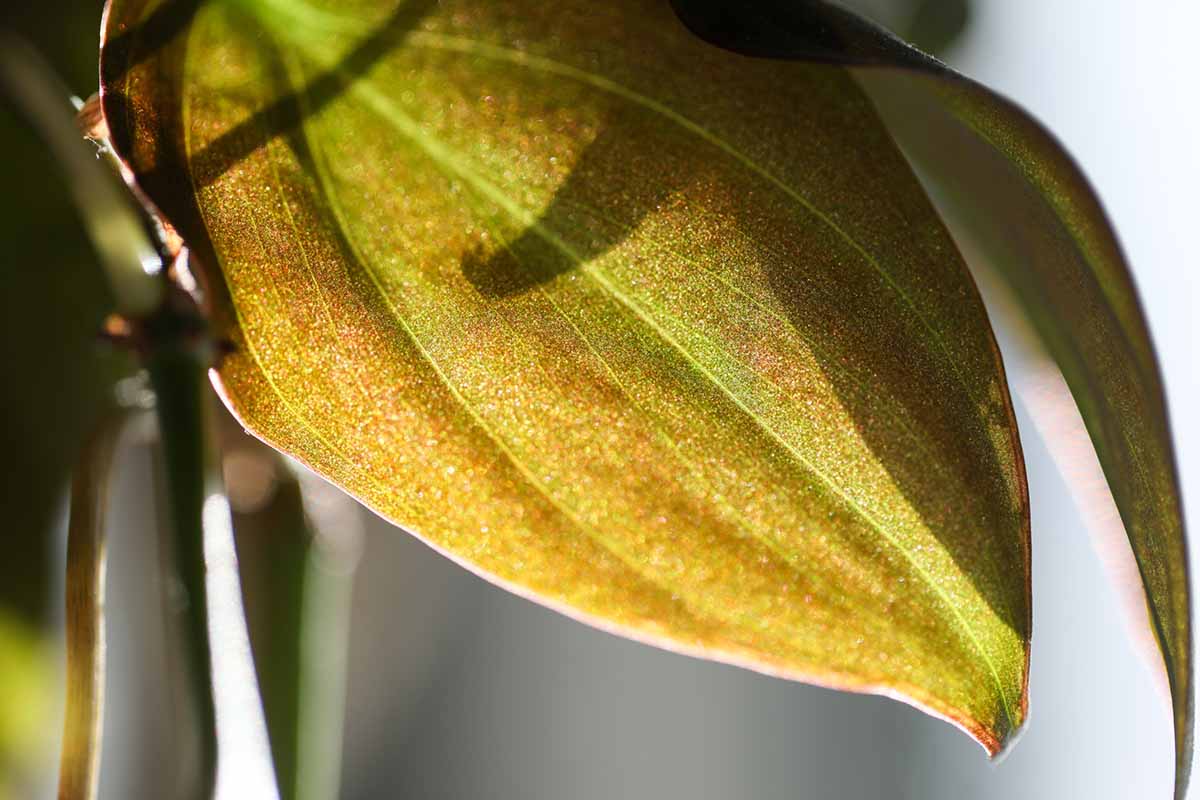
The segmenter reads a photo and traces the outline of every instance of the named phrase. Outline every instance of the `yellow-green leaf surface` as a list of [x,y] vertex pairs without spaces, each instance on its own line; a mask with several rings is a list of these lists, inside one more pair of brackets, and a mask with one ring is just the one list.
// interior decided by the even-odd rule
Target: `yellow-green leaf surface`
[[1028,519],[1023,467],[1002,369],[980,299],[945,229],[869,104],[844,69],[744,58],[709,45],[685,29],[666,2],[555,2],[467,0],[306,4],[297,0],[225,0],[199,4],[114,0],[107,13],[102,72],[105,111],[117,149],[190,246],[207,276],[215,322],[232,344],[217,383],[246,426],[450,556],[502,585],[588,622],[650,643],[818,684],[896,696],[957,724],[994,754],[1024,721],[1030,621]]
[[1145,590],[1149,626],[1160,647],[1173,701],[1177,761],[1176,796],[1186,791],[1192,751],[1194,702],[1188,561],[1180,495],[1162,382],[1134,281],[1115,234],[1086,178],[1053,136],[1017,106],[868,23],[823,0],[760,0],[745,4],[727,0],[671,0],[686,24],[707,40],[749,55],[838,63],[852,67],[901,144],[935,182],[1011,287],[1064,375],[1087,426],[1129,538]]

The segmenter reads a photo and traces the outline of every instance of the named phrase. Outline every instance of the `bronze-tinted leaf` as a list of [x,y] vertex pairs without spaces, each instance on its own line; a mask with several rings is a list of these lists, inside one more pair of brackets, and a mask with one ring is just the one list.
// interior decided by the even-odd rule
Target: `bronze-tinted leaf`
[[761,0],[753,5],[710,0],[672,0],[684,21],[706,39],[746,54],[850,65],[905,149],[958,207],[956,216],[971,222],[971,233],[986,246],[1064,374],[1089,431],[1129,537],[1145,589],[1150,625],[1162,651],[1174,705],[1177,760],[1176,795],[1183,796],[1190,770],[1193,706],[1187,553],[1179,490],[1162,384],[1143,312],[1118,240],[1086,178],[1052,136],[1017,106],[858,18],[821,0]]
[[898,697],[956,723],[994,753],[1025,720],[1030,613],[1027,504],[1021,456],[1001,365],[979,297],[944,227],[869,103],[843,68],[749,59],[708,45],[683,28],[666,2],[366,1],[318,6],[294,0],[191,3],[114,0],[108,11],[102,66],[104,107],[116,146],[206,269],[215,322],[234,347],[219,367],[218,386],[246,426],[450,556],[504,586],[590,623],[651,643],[806,681]]

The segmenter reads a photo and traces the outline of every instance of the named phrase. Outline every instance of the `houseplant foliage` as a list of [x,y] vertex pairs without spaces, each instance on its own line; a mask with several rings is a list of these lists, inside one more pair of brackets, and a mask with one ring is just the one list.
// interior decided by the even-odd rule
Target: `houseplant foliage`
[[828,61],[850,66],[905,149],[943,189],[1003,274],[1062,371],[1087,426],[1126,529],[1146,593],[1149,628],[1160,647],[1174,707],[1178,794],[1184,791],[1191,758],[1194,693],[1191,683],[1192,650],[1187,556],[1179,490],[1161,380],[1143,313],[1118,241],[1085,177],[1053,137],[1017,106],[855,16],[825,3],[760,2],[743,7],[706,0],[673,0],[690,28],[709,40],[748,55]]
[[1129,530],[1175,699],[1182,792],[1191,702],[1186,563],[1161,387],[1127,270],[1094,197],[1059,148],[1017,109],[826,3],[750,7],[678,2],[377,1],[319,4],[298,0],[110,1],[101,57],[102,104],[114,146],[144,191],[187,243],[216,335],[228,342],[212,379],[247,429],[304,462],[378,512],[489,579],[594,625],[673,649],[834,687],[890,694],[955,723],[995,754],[1025,722],[1030,631],[1028,502],[1021,453],[1002,366],[979,295],[953,242],[879,113],[896,96],[931,120],[940,112],[984,141],[972,162],[999,166],[1018,189],[984,211],[1022,214],[1037,232],[1020,244],[1038,258],[1011,276],[1075,390]]

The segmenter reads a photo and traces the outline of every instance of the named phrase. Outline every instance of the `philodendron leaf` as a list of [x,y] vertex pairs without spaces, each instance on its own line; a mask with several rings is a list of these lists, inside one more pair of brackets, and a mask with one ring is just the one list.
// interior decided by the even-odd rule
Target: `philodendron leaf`
[[1009,283],[1062,371],[1087,426],[1127,532],[1145,588],[1150,627],[1161,648],[1173,701],[1177,760],[1176,795],[1185,793],[1190,767],[1193,727],[1192,647],[1187,553],[1178,483],[1161,379],[1143,312],[1118,240],[1087,180],[1054,138],[1017,106],[848,12],[820,0],[758,0],[754,4],[723,0],[672,0],[682,19],[701,37],[743,54],[848,65],[866,89],[902,145],[948,196]]
[[102,60],[103,101],[115,145],[208,272],[215,323],[233,344],[216,382],[245,425],[448,555],[507,588],[603,628],[665,647],[824,685],[896,696],[960,726],[994,754],[1024,722],[1030,625],[1028,511],[1021,455],[998,353],[978,294],[945,229],[867,100],[842,68],[750,59],[710,46],[684,28],[665,1],[407,0],[310,5],[300,0],[230,0],[201,4],[112,0]]

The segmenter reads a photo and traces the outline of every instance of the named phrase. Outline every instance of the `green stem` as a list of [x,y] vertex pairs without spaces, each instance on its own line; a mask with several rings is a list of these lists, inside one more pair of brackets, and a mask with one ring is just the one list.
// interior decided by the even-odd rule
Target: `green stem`
[[296,784],[296,800],[332,800],[338,796],[341,772],[351,605],[354,576],[362,546],[361,516],[356,502],[337,488],[306,471],[299,476],[304,506],[314,533],[306,552],[300,627],[299,698]]
[[204,542],[204,506],[206,498],[216,490],[213,451],[210,441],[211,421],[206,402],[206,365],[195,349],[181,344],[166,343],[148,355],[147,367],[157,399],[157,410],[165,464],[168,513],[173,537],[173,560],[187,600],[184,623],[184,658],[195,718],[199,727],[200,771],[194,796],[198,800],[210,800],[215,787],[217,746],[208,620]]

